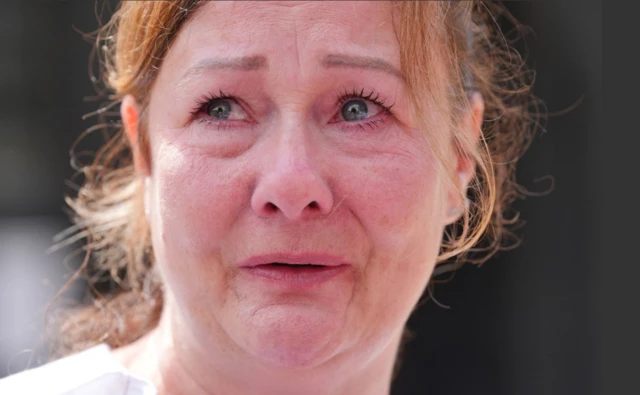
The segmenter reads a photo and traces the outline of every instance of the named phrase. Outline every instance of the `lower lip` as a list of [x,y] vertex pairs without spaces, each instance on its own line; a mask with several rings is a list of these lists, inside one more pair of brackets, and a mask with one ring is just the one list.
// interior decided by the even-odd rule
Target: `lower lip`
[[315,287],[322,284],[347,271],[349,265],[327,266],[297,266],[293,265],[287,266],[265,265],[260,265],[256,266],[243,268],[244,271],[251,275],[256,276],[277,284],[300,289]]

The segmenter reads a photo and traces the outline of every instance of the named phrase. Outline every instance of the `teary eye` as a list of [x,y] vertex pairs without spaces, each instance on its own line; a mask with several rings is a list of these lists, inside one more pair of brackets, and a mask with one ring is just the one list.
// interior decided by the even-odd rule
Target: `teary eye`
[[224,93],[220,91],[219,95],[209,94],[195,101],[197,105],[191,112],[192,119],[195,119],[199,114],[206,120],[217,122],[234,121],[246,121],[250,118],[236,97]]
[[364,100],[358,99],[352,99],[354,100],[349,100],[342,106],[341,113],[345,121],[359,121],[367,119],[369,115],[369,109],[367,104]]
[[355,88],[351,91],[344,91],[338,98],[338,102],[341,106],[340,111],[340,115],[344,121],[351,122],[355,122],[367,120],[380,114],[390,114],[392,105],[388,106],[384,104],[385,100],[377,93],[372,91],[366,95],[364,89],[357,90]]
[[227,99],[215,99],[208,104],[206,111],[207,115],[213,118],[221,120],[228,120],[230,116],[232,108],[230,101]]

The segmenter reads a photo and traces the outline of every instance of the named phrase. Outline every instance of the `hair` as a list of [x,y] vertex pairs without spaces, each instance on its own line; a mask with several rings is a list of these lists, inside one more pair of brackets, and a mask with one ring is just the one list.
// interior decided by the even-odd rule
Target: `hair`
[[[174,1],[122,1],[107,23],[96,32],[94,54],[99,61],[99,78],[91,77],[98,83],[99,95],[107,99],[108,103],[97,111],[103,122],[85,132],[83,136],[96,130],[115,130],[96,154],[92,163],[78,168],[84,181],[75,197],[67,197],[66,201],[73,211],[74,226],[63,235],[65,245],[84,239],[84,260],[67,285],[82,276],[92,289],[90,300],[72,308],[57,308],[51,318],[50,346],[52,356],[60,357],[100,343],[116,348],[132,343],[157,325],[163,306],[162,284],[155,269],[149,228],[144,213],[141,180],[134,170],[132,152],[117,114],[107,111],[128,95],[133,95],[140,107],[138,142],[145,160],[149,160],[147,121],[149,94],[163,59],[180,29],[203,4],[202,0],[178,0]],[[515,181],[515,164],[530,143],[539,116],[537,99],[532,94],[533,73],[526,69],[524,60],[512,46],[523,30],[503,6],[491,2],[469,1],[409,1],[393,2],[400,14],[395,28],[400,45],[402,71],[419,125],[425,125],[426,117],[419,109],[436,106],[437,113],[446,116],[456,148],[476,162],[476,172],[468,189],[459,191],[461,201],[468,199],[469,204],[460,220],[446,228],[435,274],[454,270],[465,262],[481,264],[499,250],[508,247],[508,240],[518,242],[512,230],[519,223],[517,213],[510,212],[510,204],[525,192]],[[480,92],[486,105],[479,144],[456,132],[469,106],[469,92]],[[516,37],[508,39],[498,25],[498,20],[505,20],[515,26]],[[105,293],[98,292],[97,285],[107,281],[110,285]],[[106,122],[107,116],[116,116],[117,122]],[[452,169],[445,169],[455,184]],[[445,151],[436,151],[441,159]]]

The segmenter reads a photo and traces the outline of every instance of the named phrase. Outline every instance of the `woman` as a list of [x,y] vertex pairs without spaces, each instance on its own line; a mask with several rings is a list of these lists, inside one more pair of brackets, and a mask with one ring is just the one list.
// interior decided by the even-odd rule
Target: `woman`
[[[66,358],[0,381],[0,392],[52,394],[388,394],[406,321],[432,278],[437,264],[454,258],[485,259],[500,246],[506,208],[516,195],[513,180],[514,162],[527,144],[530,97],[517,59],[492,24],[495,16],[483,3],[453,2],[181,2],[123,2],[101,35],[107,84],[120,106],[123,133],[104,147],[93,165],[85,169],[86,182],[76,198],[68,201],[76,213],[81,237],[87,237],[93,271],[109,273],[118,285],[109,295],[98,295],[93,305],[72,311],[59,327],[56,350]],[[474,245],[484,255],[466,255]]]

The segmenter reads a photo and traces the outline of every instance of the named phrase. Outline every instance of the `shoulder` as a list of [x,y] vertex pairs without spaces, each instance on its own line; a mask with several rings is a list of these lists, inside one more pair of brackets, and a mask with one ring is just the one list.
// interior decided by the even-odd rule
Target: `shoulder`
[[130,375],[116,361],[111,355],[110,349],[105,345],[99,345],[84,351],[55,361],[33,369],[27,370],[0,380],[0,394],[7,395],[36,394],[49,395],[156,395],[155,389],[148,383]]

